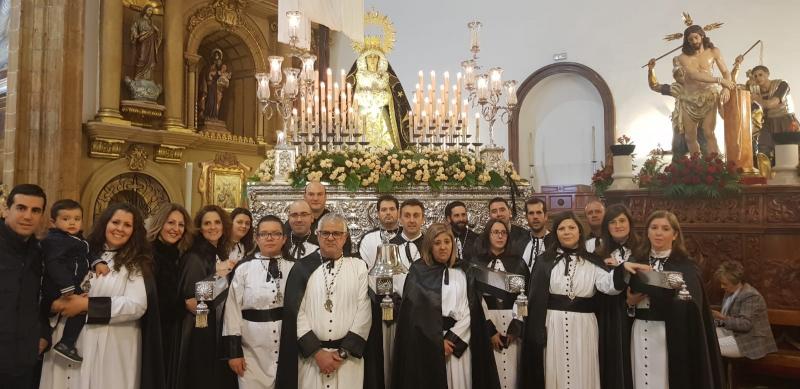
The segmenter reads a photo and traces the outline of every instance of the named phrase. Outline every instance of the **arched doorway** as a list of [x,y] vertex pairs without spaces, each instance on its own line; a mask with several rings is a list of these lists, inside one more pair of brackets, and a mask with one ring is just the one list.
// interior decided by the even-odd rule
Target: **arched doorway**
[[[571,75],[585,79],[599,94],[602,106],[602,127],[596,127],[596,142],[603,144],[602,150],[606,150],[613,142],[615,134],[615,109],[612,95],[607,83],[596,71],[582,64],[569,62],[551,64],[538,69],[522,82],[518,90],[518,99],[521,108],[514,110],[508,136],[509,142],[509,157],[524,177],[529,174],[528,166],[520,166],[520,144],[527,144],[528,140],[523,138],[527,137],[528,131],[521,135],[520,120],[520,113],[526,99],[536,86],[551,76],[564,75]],[[595,156],[599,160],[605,160],[604,152]],[[591,129],[589,129],[588,135],[591,136]]]
[[131,204],[140,211],[145,218],[149,217],[160,204],[171,202],[168,193],[158,180],[147,174],[132,172],[116,175],[102,187],[94,203],[93,214],[93,221],[110,205],[115,203],[124,202]]

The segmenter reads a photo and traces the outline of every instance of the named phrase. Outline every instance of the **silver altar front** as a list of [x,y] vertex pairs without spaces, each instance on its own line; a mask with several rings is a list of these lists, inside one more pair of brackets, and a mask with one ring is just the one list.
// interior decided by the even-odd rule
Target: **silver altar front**
[[[487,201],[495,197],[506,198],[511,205],[511,191],[508,186],[495,189],[481,188],[446,188],[439,192],[432,191],[427,185],[400,190],[396,190],[391,193],[401,202],[407,199],[416,198],[424,203],[426,216],[425,225],[444,220],[444,209],[447,204],[456,200],[462,201],[467,205],[470,225],[479,232],[489,217]],[[327,187],[327,208],[332,212],[341,214],[348,220],[350,233],[356,243],[364,233],[378,226],[376,205],[375,201],[382,194],[370,189],[351,192],[340,186]],[[250,182],[247,186],[249,205],[255,221],[268,214],[274,214],[284,220],[287,220],[287,209],[290,203],[303,198],[303,190],[286,185],[280,185]],[[519,186],[522,194],[516,198],[518,212],[514,222],[522,227],[527,225],[524,214],[524,201],[532,193],[529,186]]]

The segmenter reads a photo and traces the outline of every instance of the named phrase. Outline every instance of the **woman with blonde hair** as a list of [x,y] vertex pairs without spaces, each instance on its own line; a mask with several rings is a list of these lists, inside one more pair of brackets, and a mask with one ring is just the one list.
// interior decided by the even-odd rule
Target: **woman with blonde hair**
[[629,348],[634,388],[658,387],[663,388],[723,388],[721,358],[712,316],[699,269],[686,250],[681,227],[674,213],[664,210],[657,210],[650,214],[645,224],[646,237],[630,261],[645,264],[657,272],[680,272],[692,299],[680,298],[676,290],[651,285],[633,276],[627,292],[627,313],[633,320]]
[[449,226],[443,223],[434,223],[426,231],[422,246],[422,259],[413,263],[406,279],[397,327],[392,389],[442,388],[458,389],[481,388],[500,388],[489,341],[484,326],[486,320],[482,310],[479,296],[473,285],[468,265],[456,262],[456,253],[454,236]]

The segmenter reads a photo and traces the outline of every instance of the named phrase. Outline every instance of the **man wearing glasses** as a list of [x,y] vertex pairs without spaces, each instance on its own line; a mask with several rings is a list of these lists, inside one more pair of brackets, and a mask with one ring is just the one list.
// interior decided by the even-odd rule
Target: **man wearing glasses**
[[306,201],[302,200],[294,201],[289,207],[288,212],[288,222],[290,233],[287,241],[288,245],[288,255],[295,260],[299,260],[308,256],[317,251],[319,247],[314,242],[318,240],[312,235],[311,231],[313,220],[313,215],[310,207]]
[[337,388],[363,388],[364,370],[363,355],[372,320],[372,315],[368,293],[368,269],[360,259],[344,256],[344,246],[349,234],[346,221],[341,215],[330,213],[321,218],[316,233],[319,243],[319,251],[296,262],[287,280],[276,387],[289,389],[300,388],[320,389]]

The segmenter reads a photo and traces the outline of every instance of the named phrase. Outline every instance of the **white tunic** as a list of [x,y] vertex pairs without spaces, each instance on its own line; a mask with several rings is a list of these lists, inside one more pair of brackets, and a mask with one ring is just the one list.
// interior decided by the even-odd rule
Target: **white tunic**
[[[455,325],[449,330],[469,345],[471,335],[470,324],[470,312],[468,303],[466,274],[460,269],[451,268],[444,271],[449,271],[449,284],[445,284],[445,277],[442,281],[442,316],[456,319]],[[453,355],[446,357],[447,380],[449,389],[471,389],[472,385],[471,366],[471,351],[468,346],[460,358]]]
[[[548,309],[546,317],[547,341],[545,352],[545,373],[547,389],[600,389],[600,380],[598,346],[598,325],[594,313],[571,312]],[[576,297],[590,298],[598,291],[613,295],[620,294],[618,290],[614,289],[613,272],[608,272],[584,259],[570,261],[570,274],[573,274],[573,290]],[[569,277],[564,275],[565,261],[561,260],[555,266],[551,272],[549,291],[551,295],[569,295]]]
[[[408,269],[410,269],[411,265],[417,260],[421,259],[421,254],[418,249],[416,244],[403,233],[400,234],[405,241],[401,244],[399,244],[400,260],[403,265]],[[410,252],[410,256],[408,255]]]
[[[336,261],[333,269],[328,269],[326,265],[319,266],[310,276],[297,317],[297,338],[299,339],[309,331],[313,331],[320,341],[329,341],[344,338],[348,332],[352,332],[367,340],[371,324],[371,307],[368,295],[368,276],[366,267],[361,259],[344,257]],[[363,375],[364,359],[351,356],[343,362],[339,369],[331,374],[322,374],[313,356],[306,359],[299,355],[298,387],[305,389],[342,389],[361,388],[363,384]],[[329,285],[338,269],[339,273],[333,284],[331,299],[333,303],[332,313],[325,310],[326,290],[323,272],[327,272],[326,276]],[[336,351],[326,348],[327,351]]]
[[[394,343],[397,325],[395,321],[390,324],[382,321],[382,335],[384,370],[384,375],[385,387],[389,388],[391,386],[392,376],[392,371],[394,351]],[[399,296],[403,296],[403,289],[407,274],[392,275],[393,283],[393,289]],[[374,277],[369,277],[369,287],[374,292],[376,287],[375,284],[376,281]],[[394,317],[394,321],[398,319],[398,317]],[[396,312],[398,307],[395,307]]]
[[271,278],[267,281],[270,261],[257,254],[256,258],[242,264],[236,268],[230,284],[224,316],[222,336],[242,336],[242,349],[246,366],[243,376],[238,377],[239,389],[271,389],[275,387],[281,326],[282,321],[262,322],[253,322],[242,319],[242,310],[263,310],[283,307],[283,302],[276,300],[277,291],[285,292],[285,281],[294,262],[284,260],[280,260],[278,265],[283,278]]
[[[669,389],[668,362],[668,357],[666,337],[666,327],[664,321],[651,321],[635,319],[633,323],[631,334],[631,354],[633,373],[634,388],[639,389],[650,388]],[[648,309],[651,301],[646,297],[637,304],[637,309]],[[669,257],[670,251],[662,253],[657,253],[657,257]],[[659,266],[654,266],[654,270],[659,272],[663,269]]]
[[229,254],[228,259],[232,260],[234,263],[238,262],[243,259],[246,253],[245,252],[245,248],[243,243],[239,242],[238,242],[233,245]]
[[[528,268],[531,273],[537,256],[541,255],[546,249],[544,240],[550,232],[548,232],[541,238],[531,238],[525,247],[522,257]],[[537,239],[538,244],[534,245],[534,239]]]
[[[118,271],[114,270],[113,256],[107,256],[107,262],[112,271],[104,276],[92,278],[88,297],[111,297],[110,323],[106,324],[85,324],[75,346],[83,358],[82,364],[75,364],[51,351],[45,355],[40,388],[89,389],[139,389],[141,362],[141,332],[139,321],[147,309],[147,296],[143,277],[139,272],[132,274],[123,266]],[[59,337],[63,331],[64,320],[57,324],[56,333]]]
[[[513,389],[517,388],[517,368],[520,358],[521,345],[518,338],[507,347],[509,348],[503,348],[499,351],[493,350],[495,360],[499,379],[502,388],[507,389]],[[516,313],[514,309],[502,310],[490,310],[484,300],[483,306],[486,319],[492,321],[496,329],[501,336],[507,336],[507,330],[514,318]],[[497,260],[492,268],[493,270],[502,271],[506,271],[502,262],[503,261]]]
[[[302,242],[304,251],[303,255],[298,255],[299,258],[296,257],[293,259],[298,260],[304,258],[318,251],[319,250],[319,246],[306,240]],[[294,255],[296,247],[292,241],[290,244],[289,255]],[[298,253],[299,254],[299,250]]]
[[625,246],[624,255],[619,248],[615,249],[610,255],[610,257],[616,261],[616,264],[613,266],[617,266],[629,260],[630,257],[633,251],[626,247]]

